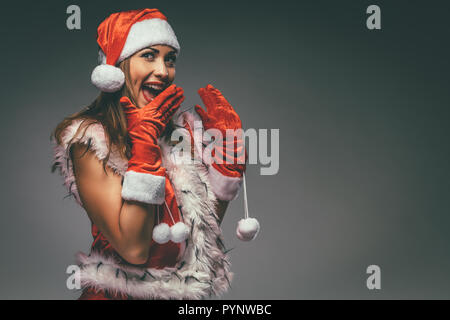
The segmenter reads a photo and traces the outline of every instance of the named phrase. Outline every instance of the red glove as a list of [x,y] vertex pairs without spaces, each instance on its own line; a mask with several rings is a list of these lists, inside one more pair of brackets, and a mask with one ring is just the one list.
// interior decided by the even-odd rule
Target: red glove
[[214,143],[212,154],[213,158],[212,166],[223,175],[231,177],[241,177],[246,168],[245,163],[247,159],[247,155],[244,146],[243,135],[234,135],[234,141],[226,141],[226,129],[242,129],[242,124],[238,115],[228,101],[224,97],[220,91],[209,84],[204,88],[200,88],[198,92],[207,109],[206,113],[199,105],[195,105],[195,109],[201,118],[203,123],[204,129],[207,130],[212,128],[220,130],[223,138],[222,143]]
[[161,166],[161,152],[157,142],[159,137],[164,130],[166,125],[172,116],[177,110],[184,99],[182,88],[178,88],[174,85],[171,85],[162,92],[151,102],[142,108],[136,107],[126,95],[119,100],[121,104],[127,120],[127,130],[132,143],[132,156],[128,162],[128,168],[125,174],[122,189],[122,197],[126,200],[134,200],[147,203],[156,204],[163,204],[165,196],[165,168]]
[[243,174],[246,168],[247,154],[244,145],[243,136],[235,135],[234,141],[226,141],[226,129],[242,129],[241,120],[230,104],[223,96],[220,91],[216,89],[211,85],[207,85],[206,88],[200,88],[198,92],[207,109],[206,113],[199,105],[194,106],[202,121],[204,129],[207,130],[212,128],[220,130],[223,138],[222,142],[218,141],[214,141],[212,153],[212,162],[209,168],[209,178],[212,189],[218,199],[228,201],[234,200],[237,196],[243,180]]

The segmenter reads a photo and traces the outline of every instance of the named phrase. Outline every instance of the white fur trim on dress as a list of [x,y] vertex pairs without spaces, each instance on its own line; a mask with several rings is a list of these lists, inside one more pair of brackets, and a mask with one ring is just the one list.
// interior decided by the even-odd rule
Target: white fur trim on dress
[[[123,264],[111,257],[103,256],[96,252],[92,252],[88,255],[80,253],[77,259],[80,265],[80,280],[83,287],[90,287],[117,292],[126,293],[135,298],[150,299],[202,299],[207,297],[223,295],[230,287],[234,275],[230,270],[231,264],[224,243],[218,217],[215,212],[217,199],[212,190],[208,177],[208,170],[204,164],[196,162],[185,164],[172,161],[173,155],[172,146],[163,141],[159,141],[162,153],[162,163],[173,185],[176,198],[185,223],[190,230],[188,239],[183,244],[175,267],[159,269],[151,268],[142,268],[128,264]],[[77,189],[72,170],[72,164],[64,148],[68,146],[68,141],[74,134],[81,122],[77,121],[66,129],[63,136],[63,146],[55,146],[55,164],[61,169],[61,173],[65,176],[65,182],[72,192],[80,205]],[[78,140],[85,144],[91,138],[91,146],[100,160],[106,156],[107,148],[102,125],[93,125],[85,138]],[[125,175],[128,162],[113,151],[108,161],[108,165],[121,175]],[[182,125],[182,117],[174,116],[177,125]]]
[[180,48],[177,38],[173,30],[167,21],[159,18],[153,18],[140,21],[132,25],[129,32],[124,46],[116,64],[118,63],[140,50],[144,49],[145,47],[158,44],[171,46],[179,52]]
[[126,172],[124,177],[122,189],[122,198],[126,200],[133,200],[142,202],[150,204],[160,204],[164,203],[165,195],[165,176],[159,176],[145,173],[135,172],[131,170]]
[[[103,160],[107,156],[108,150],[108,146],[103,126],[99,123],[95,123],[89,126],[84,134],[84,127],[75,135],[83,120],[74,120],[63,132],[61,136],[61,145],[58,145],[54,139],[52,140],[54,152],[53,166],[57,167],[64,180],[64,184],[69,194],[74,197],[77,203],[81,206],[83,206],[78,193],[78,189],[75,181],[75,177],[73,171],[73,164],[69,154],[71,145],[76,142],[89,145],[91,150],[95,152],[96,156],[99,160]],[[119,151],[113,146],[107,165],[109,167],[116,173],[122,176],[125,174],[129,163],[121,157]]]

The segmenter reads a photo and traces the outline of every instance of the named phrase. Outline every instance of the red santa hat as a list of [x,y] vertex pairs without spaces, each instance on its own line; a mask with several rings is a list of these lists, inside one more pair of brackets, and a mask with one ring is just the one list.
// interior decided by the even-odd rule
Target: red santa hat
[[100,48],[99,53],[99,64],[93,71],[91,77],[92,83],[100,90],[106,92],[116,92],[124,85],[125,77],[121,69],[115,66],[120,62],[129,57],[138,51],[155,44],[169,45],[179,52],[180,46],[173,30],[169,24],[166,17],[157,9],[147,9],[142,9],[113,13],[100,24],[97,30],[97,42]]

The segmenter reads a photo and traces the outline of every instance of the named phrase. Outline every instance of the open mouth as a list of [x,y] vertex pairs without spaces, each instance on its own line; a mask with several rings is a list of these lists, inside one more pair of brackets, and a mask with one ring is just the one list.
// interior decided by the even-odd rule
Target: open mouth
[[160,86],[152,85],[143,84],[145,85],[142,85],[142,90],[144,98],[148,103],[150,102],[164,90],[165,89]]

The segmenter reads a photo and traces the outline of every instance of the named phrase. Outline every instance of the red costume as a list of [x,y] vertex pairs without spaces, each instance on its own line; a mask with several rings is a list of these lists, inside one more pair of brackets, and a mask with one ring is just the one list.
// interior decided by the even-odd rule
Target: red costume
[[[222,295],[229,287],[233,276],[223,240],[216,211],[217,200],[229,201],[237,197],[245,169],[245,151],[242,146],[242,140],[214,145],[213,160],[222,157],[235,163],[203,162],[203,141],[195,141],[193,131],[214,128],[221,130],[242,128],[239,116],[218,90],[209,85],[198,91],[206,107],[206,112],[198,105],[195,112],[179,112],[170,115],[171,120],[184,140],[194,144],[192,162],[179,161],[176,147],[169,141],[171,133],[161,136],[165,124],[170,120],[165,112],[155,113],[165,107],[151,109],[153,102],[161,103],[163,96],[170,88],[160,94],[146,107],[138,109],[124,96],[120,101],[127,119],[128,131],[133,147],[131,159],[123,159],[117,149],[113,147],[107,165],[122,176],[122,199],[139,201],[159,206],[159,225],[168,224],[167,234],[154,234],[149,251],[149,258],[144,265],[133,265],[121,258],[97,227],[92,223],[92,235],[94,239],[89,256],[79,252],[77,261],[81,269],[82,299],[200,299],[214,295]],[[112,14],[99,26],[98,33],[99,53],[102,63],[93,70],[92,81],[101,91],[112,92],[120,89],[124,82],[124,74],[115,65],[135,52],[151,44],[167,44],[179,51],[179,44],[164,15],[156,9],[143,9]],[[99,160],[105,159],[108,150],[104,128],[99,122],[77,132],[81,119],[73,121],[63,132],[61,145],[55,145],[54,162],[65,179],[65,185],[78,203],[83,206],[78,192],[69,151],[72,143],[88,144]],[[256,219],[249,218],[240,221],[238,237],[243,240],[252,240],[260,230]],[[167,103],[168,109],[174,103]],[[181,227],[175,231],[174,225]]]

